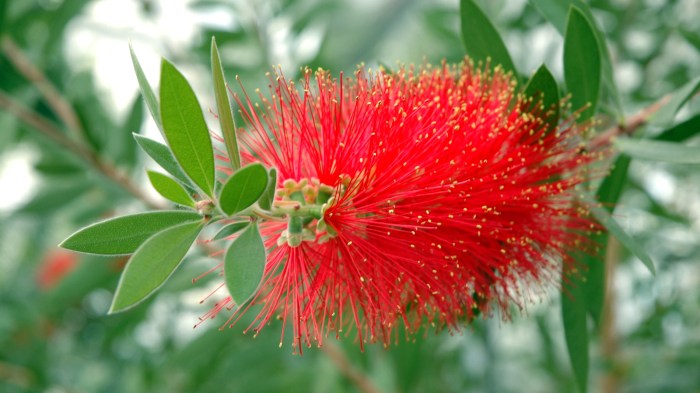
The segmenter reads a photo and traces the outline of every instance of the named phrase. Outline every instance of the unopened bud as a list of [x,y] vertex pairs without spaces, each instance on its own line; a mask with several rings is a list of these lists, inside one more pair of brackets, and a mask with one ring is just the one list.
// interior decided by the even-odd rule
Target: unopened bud
[[277,240],[277,245],[280,246],[281,246],[287,243],[288,239],[288,231],[284,230],[286,231],[283,231],[279,238]]
[[338,234],[336,230],[330,225],[327,224],[324,219],[322,219],[318,221],[317,226],[317,230],[324,232],[330,237],[336,237]]
[[302,234],[298,234],[294,235],[290,234],[289,238],[287,240],[287,244],[291,247],[297,247],[302,244],[303,238]]
[[313,186],[307,185],[301,189],[301,191],[305,198],[306,203],[310,203],[312,204],[315,202],[317,193],[315,188]]
[[303,205],[306,203],[305,198],[301,191],[293,191],[289,196],[292,201],[294,201],[298,202]]
[[316,203],[323,205],[323,204],[327,203],[333,194],[333,192],[331,188],[327,186],[320,186],[319,189],[318,194],[316,199]]
[[302,237],[303,241],[315,241],[316,237],[315,233],[311,229],[305,228],[304,228],[302,232]]

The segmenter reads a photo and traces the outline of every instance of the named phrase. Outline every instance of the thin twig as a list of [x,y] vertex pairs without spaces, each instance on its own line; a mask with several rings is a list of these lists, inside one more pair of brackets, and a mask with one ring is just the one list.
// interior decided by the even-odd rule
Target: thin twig
[[135,197],[151,208],[157,209],[161,208],[160,204],[154,201],[141,191],[141,189],[115,167],[101,160],[99,156],[93,151],[81,144],[76,142],[69,138],[55,125],[49,120],[33,111],[30,110],[20,103],[14,100],[4,92],[0,91],[0,107],[30,126],[41,134],[81,159],[100,173],[120,186]]
[[21,74],[36,87],[45,99],[48,105],[66,127],[70,131],[75,133],[77,138],[83,140],[85,139],[84,131],[76,113],[70,103],[61,95],[59,91],[49,80],[27,57],[17,45],[9,36],[5,35],[2,39],[0,46],[7,59],[11,62],[20,74]]
[[59,127],[49,120],[14,100],[8,95],[0,90],[0,106],[82,160],[109,179],[113,181],[135,197],[151,208],[161,208],[161,206],[142,192],[140,188],[114,166],[106,162],[93,150],[81,143],[87,139],[83,128],[73,107],[61,94],[40,69],[35,66],[9,36],[4,35],[0,43],[0,47],[7,58],[22,75],[38,89],[48,105],[68,130],[74,134],[75,139],[69,138]]
[[614,236],[609,235],[605,258],[606,281],[605,286],[605,294],[600,332],[601,336],[601,353],[608,366],[606,372],[603,374],[601,382],[601,393],[615,393],[619,391],[620,380],[617,351],[618,351],[615,315],[615,303],[614,280],[616,268],[620,257],[620,244]]
[[334,344],[326,342],[321,347],[322,351],[330,358],[343,375],[345,375],[360,391],[366,393],[381,393],[381,391],[368,379],[366,375],[353,366],[342,351]]
[[670,101],[672,95],[669,94],[664,96],[659,100],[644,108],[634,115],[628,118],[628,121],[624,124],[616,125],[605,130],[593,138],[592,145],[596,146],[607,144],[612,137],[630,135],[647,123],[651,117],[653,115],[666,104]]

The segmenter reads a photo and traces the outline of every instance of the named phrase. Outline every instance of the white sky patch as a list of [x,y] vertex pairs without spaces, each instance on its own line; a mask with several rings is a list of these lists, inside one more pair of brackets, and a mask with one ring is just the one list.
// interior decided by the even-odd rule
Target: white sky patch
[[38,186],[38,179],[32,168],[32,163],[37,155],[36,151],[25,145],[19,145],[10,150],[0,155],[0,212],[9,212],[19,207],[27,202]]
[[88,69],[93,71],[97,86],[104,94],[101,98],[103,102],[117,118],[123,117],[137,93],[138,85],[129,54],[129,41],[131,41],[145,74],[155,90],[157,85],[161,54],[166,54],[168,49],[187,48],[197,35],[200,25],[195,11],[189,8],[189,1],[170,2],[163,0],[156,1],[154,6],[156,10],[152,17],[142,13],[137,3],[118,0],[102,0],[90,3],[82,16],[75,19],[66,31],[66,54],[70,63],[77,69]]
[[656,200],[664,204],[668,204],[673,202],[675,193],[677,186],[676,181],[670,173],[658,168],[653,168],[646,173],[643,180],[645,188],[651,195]]

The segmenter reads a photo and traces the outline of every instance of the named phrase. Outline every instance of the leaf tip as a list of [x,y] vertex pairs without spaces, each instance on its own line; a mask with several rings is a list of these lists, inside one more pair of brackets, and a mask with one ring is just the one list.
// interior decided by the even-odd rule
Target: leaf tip
[[140,302],[130,305],[122,306],[118,306],[113,302],[107,312],[107,315],[114,315],[123,313],[123,312],[127,311],[140,303]]
[[117,290],[115,294],[109,309],[108,308],[107,315],[113,315],[118,314],[130,308],[129,306],[123,307],[125,306],[117,305],[118,295],[119,297],[119,291]]
[[161,57],[161,67],[160,65],[161,71],[161,78],[163,74],[163,71],[167,70],[168,72],[173,70],[176,69],[174,65],[168,60],[164,57]]
[[69,250],[74,251],[69,247],[70,246],[66,244],[70,238],[66,238],[57,245],[58,247]]

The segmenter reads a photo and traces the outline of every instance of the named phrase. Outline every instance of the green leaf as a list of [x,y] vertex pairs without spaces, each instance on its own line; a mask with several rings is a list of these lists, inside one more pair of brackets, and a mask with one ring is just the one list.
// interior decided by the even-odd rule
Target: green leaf
[[559,100],[560,100],[557,82],[547,67],[543,64],[538,69],[528,82],[524,90],[526,96],[533,97],[533,103],[542,106],[543,113],[547,114],[545,119],[549,126],[550,131],[556,128],[559,118]]
[[608,210],[598,206],[598,204],[591,196],[583,194],[580,197],[582,201],[586,203],[586,206],[594,217],[631,252],[644,264],[653,275],[655,275],[655,269],[653,261],[643,248],[635,242],[633,238],[622,229],[613,218]]
[[529,1],[539,13],[543,15],[563,36],[566,30],[568,16],[570,8],[573,5],[582,10],[587,10],[588,6],[584,1],[580,0],[529,0]]
[[129,136],[129,142],[133,144],[133,140],[131,138],[132,133],[138,133],[140,130],[143,122],[144,116],[144,112],[143,105],[140,98],[137,94],[134,99],[130,108],[129,113],[122,126],[121,127],[125,134]]
[[628,169],[630,162],[630,157],[626,155],[620,155],[613,164],[611,172],[605,178],[598,189],[597,194],[597,198],[611,214],[621,195],[626,182]]
[[7,11],[10,0],[0,0],[0,35],[5,32],[6,28],[10,23],[8,23],[9,21],[7,17],[8,12]]
[[586,310],[598,328],[601,326],[601,320],[606,291],[605,256],[609,236],[606,230],[602,232],[590,235],[590,241],[598,247],[595,254],[583,253],[577,257],[577,262],[582,264],[581,279],[575,284],[581,286],[581,292],[585,298],[583,302]]
[[152,185],[160,195],[173,202],[184,206],[195,207],[195,202],[181,184],[169,177],[160,173],[152,171],[147,171],[148,177]]
[[49,215],[57,213],[66,206],[72,203],[88,192],[94,185],[89,183],[84,177],[74,177],[71,179],[63,179],[60,181],[45,181],[37,191],[26,204],[22,205],[16,212],[18,214],[35,215],[44,219]]
[[3,33],[7,24],[6,21],[7,11],[9,0],[1,0],[0,3],[0,33]]
[[[42,150],[42,154],[34,164],[34,170],[39,171],[41,176],[51,177],[56,176],[59,178],[64,177],[70,177],[85,183],[89,183],[83,174],[85,170],[84,163],[80,161],[74,156],[69,156],[65,154],[56,154],[53,150],[56,146],[48,147]],[[62,180],[56,183],[65,183]]]
[[192,222],[169,228],[157,233],[144,242],[136,251],[128,263],[122,274],[109,312],[110,314],[126,310],[136,305],[145,299],[158,289],[167,280],[182,261],[203,227],[203,222]]
[[696,78],[687,83],[672,95],[670,101],[657,111],[655,115],[651,119],[651,123],[658,126],[667,126],[673,123],[675,116],[680,109],[700,88],[700,77],[696,77]]
[[242,168],[235,172],[224,185],[219,196],[219,201],[221,209],[224,213],[230,216],[245,209],[255,203],[261,196],[265,190],[268,182],[268,174],[264,167],[260,164],[255,163]]
[[161,120],[160,110],[156,96],[145,75],[131,44],[129,46],[132,62],[138,81],[141,93],[151,114],[151,115],[162,135],[165,137]]
[[689,146],[673,142],[647,140],[626,138],[615,138],[614,143],[618,149],[634,158],[651,160],[682,164],[700,164],[700,146]]
[[266,261],[266,253],[263,241],[256,223],[253,223],[235,239],[229,247],[225,256],[224,266],[225,280],[228,289],[234,302],[240,307],[253,297],[261,284]]
[[131,106],[129,114],[121,128],[119,135],[115,142],[118,145],[113,148],[116,149],[115,160],[133,169],[137,161],[137,145],[132,138],[132,134],[140,131],[144,116],[144,107],[140,97],[136,96]]
[[585,120],[595,115],[600,94],[601,74],[600,49],[591,23],[581,10],[573,6],[570,10],[564,41],[564,71],[567,88],[571,95],[571,102],[575,111],[589,105],[587,109],[581,112],[581,120]]
[[258,201],[260,207],[265,210],[270,210],[274,200],[277,184],[277,172],[275,168],[270,168],[268,176],[268,182],[266,188],[264,192]]
[[656,140],[674,142],[681,142],[696,136],[700,134],[700,114],[698,114],[658,134],[654,139]]
[[[581,284],[585,295],[587,311],[598,327],[600,327],[601,318],[606,290],[606,280],[604,259],[609,239],[609,234],[605,231],[591,235],[591,240],[599,249],[594,255],[584,254],[578,260],[585,265],[586,269],[582,274]],[[608,212],[612,213],[619,199],[626,184],[628,168],[630,163],[630,157],[623,154],[618,157],[614,164],[611,172],[602,182],[596,194],[597,199]]]
[[160,108],[163,127],[167,142],[180,166],[190,179],[206,194],[212,197],[215,179],[215,169],[212,145],[207,126],[205,122],[201,108],[192,88],[184,77],[171,63],[163,59],[161,65]]
[[678,31],[682,37],[684,37],[686,41],[695,47],[697,51],[700,51],[700,34],[697,33],[693,31],[679,27]]
[[231,165],[234,170],[238,170],[241,166],[235,126],[228,96],[228,93],[218,50],[214,36],[212,37],[211,48],[211,62],[216,101],[218,112],[218,116],[225,144]]
[[567,278],[563,279],[562,286],[563,290],[561,296],[561,308],[565,339],[568,353],[579,391],[583,393],[587,392],[587,387],[589,367],[589,338],[587,324],[587,318],[585,301],[585,297],[581,285],[580,277],[574,273],[567,274]]
[[566,31],[568,14],[569,10],[572,5],[583,11],[590,22],[599,44],[600,51],[602,78],[602,84],[613,102],[616,113],[619,119],[623,115],[622,104],[619,92],[614,81],[613,69],[609,51],[606,42],[606,36],[598,27],[587,3],[581,0],[530,0],[530,3],[564,36]]
[[88,226],[74,233],[59,245],[64,248],[79,252],[104,255],[124,255],[133,253],[147,239],[154,234],[175,225],[202,220],[202,216],[196,213],[187,211],[157,211],[124,216],[110,219]]
[[492,65],[501,65],[506,72],[511,70],[517,78],[517,73],[514,65],[506,47],[498,32],[481,9],[477,6],[473,0],[461,0],[460,5],[461,29],[463,41],[467,53],[474,61],[486,61],[490,56]]
[[172,175],[184,185],[191,186],[191,182],[184,173],[178,164],[169,148],[165,145],[143,136],[137,134],[133,134],[134,138],[143,151],[165,170]]
[[214,236],[213,241],[223,239],[228,237],[238,232],[249,225],[248,221],[243,222],[235,222],[231,224],[225,226]]

